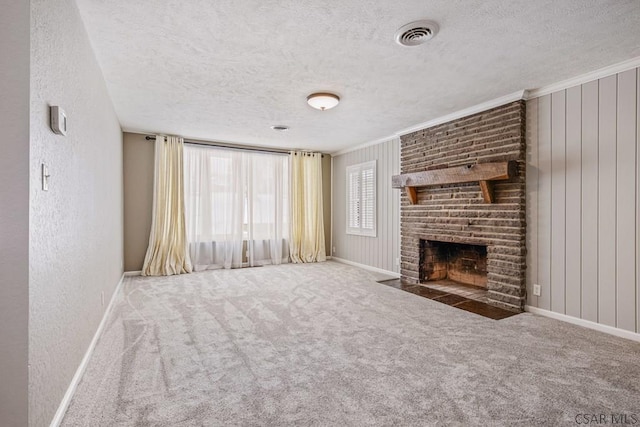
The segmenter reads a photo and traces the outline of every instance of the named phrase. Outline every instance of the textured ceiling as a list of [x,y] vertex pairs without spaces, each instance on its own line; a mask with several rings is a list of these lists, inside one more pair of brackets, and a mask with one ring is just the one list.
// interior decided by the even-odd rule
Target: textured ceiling
[[[523,89],[538,88],[640,55],[640,1],[634,0],[456,0],[352,1],[246,0],[190,1],[162,0],[77,0],[121,123],[124,130],[176,134],[201,139],[332,152],[391,135],[396,131]],[[428,43],[411,49],[394,44],[394,32],[405,23],[424,18],[437,21],[441,31]],[[316,91],[333,91],[343,98],[338,107],[323,113],[307,106],[305,96]],[[270,125],[287,124],[291,130],[283,134],[270,129]]]

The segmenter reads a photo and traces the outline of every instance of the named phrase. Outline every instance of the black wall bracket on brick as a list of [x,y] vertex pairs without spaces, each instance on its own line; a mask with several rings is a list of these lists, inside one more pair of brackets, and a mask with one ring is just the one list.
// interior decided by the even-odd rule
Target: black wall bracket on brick
[[506,162],[483,163],[439,169],[396,175],[392,176],[392,188],[404,188],[411,204],[417,204],[417,196],[416,187],[420,187],[451,184],[473,182],[479,182],[484,201],[487,203],[493,203],[494,199],[493,194],[493,181],[512,179],[517,173],[517,162],[513,161],[504,161]]

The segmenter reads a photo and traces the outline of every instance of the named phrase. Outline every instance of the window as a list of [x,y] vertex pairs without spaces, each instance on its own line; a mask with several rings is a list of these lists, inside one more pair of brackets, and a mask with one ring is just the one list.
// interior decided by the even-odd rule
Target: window
[[351,234],[376,237],[376,160],[368,162],[350,166],[346,168],[347,221],[347,234]]
[[247,258],[250,265],[285,262],[288,257],[289,217],[289,160],[287,155],[243,151],[219,148],[184,145],[184,174],[185,220],[191,258],[196,269],[241,267],[243,263],[243,250],[248,252]]

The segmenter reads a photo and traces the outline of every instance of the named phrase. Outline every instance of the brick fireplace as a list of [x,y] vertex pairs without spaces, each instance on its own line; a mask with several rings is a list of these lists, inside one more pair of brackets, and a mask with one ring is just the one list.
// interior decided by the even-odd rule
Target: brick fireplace
[[410,283],[426,283],[444,278],[474,286],[486,288],[488,304],[514,311],[522,311],[525,299],[525,258],[526,254],[525,241],[525,101],[516,101],[490,110],[401,136],[401,174],[485,163],[514,161],[518,167],[514,177],[492,183],[493,203],[486,203],[478,182],[416,187],[413,204],[405,191],[401,194],[401,269],[402,281]]

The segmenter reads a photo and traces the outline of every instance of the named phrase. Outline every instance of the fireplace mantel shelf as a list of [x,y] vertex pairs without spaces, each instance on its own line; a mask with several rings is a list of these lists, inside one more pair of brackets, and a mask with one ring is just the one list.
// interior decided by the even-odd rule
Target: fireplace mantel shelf
[[517,174],[517,163],[514,161],[504,161],[506,162],[483,163],[439,169],[396,175],[392,176],[392,188],[404,188],[411,204],[417,204],[417,196],[416,187],[421,187],[472,182],[478,182],[482,192],[483,198],[486,203],[492,203],[494,199],[493,194],[493,181],[504,180],[510,179]]

